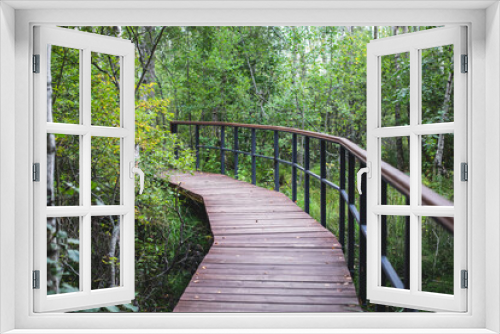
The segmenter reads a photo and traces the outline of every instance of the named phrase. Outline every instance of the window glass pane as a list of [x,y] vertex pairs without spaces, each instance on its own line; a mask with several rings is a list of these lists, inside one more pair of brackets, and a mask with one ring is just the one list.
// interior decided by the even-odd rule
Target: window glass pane
[[424,187],[422,187],[422,205],[436,205],[436,203],[429,201],[428,191],[425,187],[429,188],[440,196],[438,206],[452,206],[454,199],[454,134],[439,134],[435,135],[426,135],[422,136],[422,184]]
[[79,162],[80,158],[79,155],[80,137],[76,135],[47,134],[47,206],[76,206],[80,205],[79,183],[79,173],[80,169]]
[[454,237],[453,232],[449,231],[445,226],[453,225],[453,217],[421,217],[422,221],[422,292],[423,291],[449,294],[453,294],[454,274]]
[[[408,184],[408,195],[409,193],[410,159],[409,161],[410,153],[410,137],[407,136],[403,137],[399,137],[381,138],[381,148],[382,168],[388,167],[386,172],[392,174],[400,172],[403,178],[407,178]],[[399,190],[389,184],[387,187],[387,191],[384,195],[384,185],[382,185],[382,204],[393,205],[409,205],[409,196],[404,195],[401,190]],[[384,181],[384,170],[382,169],[382,177]],[[384,202],[385,195],[387,200]],[[391,167],[395,168],[396,170],[392,169]]]
[[121,203],[120,184],[120,138],[98,137],[92,137],[92,149],[91,153],[92,157],[91,171],[92,179],[91,187],[92,195],[92,205],[118,205]]
[[410,220],[410,216],[383,216],[381,218],[381,234],[382,274],[381,281],[383,286],[409,289],[408,283],[409,271],[409,254],[410,240],[409,236]]
[[48,49],[50,61],[47,80],[52,84],[48,86],[49,109],[47,119],[48,122],[79,124],[80,122],[79,108],[80,104],[80,96],[79,92],[80,86],[80,50],[52,45],[48,45]]
[[92,263],[91,276],[91,289],[97,289],[110,288],[120,286],[120,238],[121,216],[93,216],[91,219],[91,259]]
[[410,111],[410,56],[408,52],[389,55],[381,56],[381,124],[383,127],[392,126],[398,126],[409,125],[410,119],[409,115]]
[[120,57],[96,52],[92,52],[91,85],[92,125],[116,127],[120,126]]
[[421,103],[422,101],[422,124],[450,122],[454,121],[453,95],[454,93],[454,70],[453,45],[447,45],[421,50],[422,72]]
[[60,294],[79,291],[79,285],[80,261],[79,248],[80,240],[79,236],[80,226],[80,217],[60,217],[56,218],[47,218],[47,295]]

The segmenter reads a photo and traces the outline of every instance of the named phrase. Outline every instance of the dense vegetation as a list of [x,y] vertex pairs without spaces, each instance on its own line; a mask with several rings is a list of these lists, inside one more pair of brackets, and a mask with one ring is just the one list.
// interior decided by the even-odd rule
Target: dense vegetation
[[[180,128],[179,137],[169,134],[169,121],[173,119],[236,122],[287,126],[342,136],[366,148],[366,45],[371,40],[426,29],[433,27],[352,27],[80,27],[75,29],[128,39],[136,45],[136,154],[139,165],[147,174],[146,194],[136,198],[136,299],[132,305],[102,309],[109,311],[170,311],[210,244],[210,234],[191,205],[182,205],[179,194],[167,185],[165,175],[170,168],[193,169],[193,128]],[[422,51],[422,122],[429,123],[453,121],[453,50],[449,47],[440,47]],[[453,275],[453,237],[431,219],[423,219],[423,289],[429,291],[452,293]],[[382,126],[409,125],[409,54],[400,54],[382,57]],[[78,123],[78,51],[52,47],[52,101],[54,122]],[[97,125],[117,126],[118,108],[119,67],[115,57],[94,53],[92,67],[92,113]],[[50,288],[55,293],[77,289],[77,222],[72,229],[59,227],[66,222],[48,222],[53,253],[48,254],[51,270]],[[422,136],[422,163],[423,183],[453,202],[453,135],[448,135]],[[49,193],[49,205],[70,205],[78,202],[78,140],[64,135],[48,135],[56,150],[53,186],[54,198]],[[92,227],[101,231],[94,236],[96,244],[108,245],[93,252],[93,260],[100,265],[92,282],[98,289],[116,284],[119,250],[115,249],[119,221],[118,217],[95,217]],[[116,170],[118,143],[96,141],[92,145],[97,157],[92,164],[94,204],[112,204],[119,192]],[[409,174],[409,138],[383,139],[382,159]],[[389,247],[387,255],[402,277],[403,231],[404,218],[391,216],[388,220]],[[257,180],[259,185],[273,188],[273,162],[258,159]],[[338,195],[332,191],[328,193],[328,228],[338,234]],[[337,147],[328,144],[328,178],[338,184],[339,160]],[[217,151],[202,151],[201,169],[208,171],[220,171],[220,159]],[[272,133],[258,132],[257,149],[260,154],[272,155]],[[220,129],[213,127],[201,130],[201,140],[204,145],[219,145]],[[319,186],[311,181],[311,215],[319,219]],[[280,135],[280,156],[289,159],[291,154],[291,135]],[[250,159],[240,156],[239,179],[250,181]],[[290,169],[282,167],[280,177],[281,190],[290,196]],[[312,165],[319,175],[319,142],[311,141]],[[249,131],[240,130],[240,150],[250,151]],[[405,204],[405,199],[390,187],[388,204]],[[174,160],[173,147],[181,144],[181,158]],[[303,140],[299,137],[299,161],[302,157]],[[232,172],[232,157],[228,156],[228,175]],[[298,204],[303,206],[302,189],[300,184]],[[226,133],[226,143],[232,143],[232,133]]]

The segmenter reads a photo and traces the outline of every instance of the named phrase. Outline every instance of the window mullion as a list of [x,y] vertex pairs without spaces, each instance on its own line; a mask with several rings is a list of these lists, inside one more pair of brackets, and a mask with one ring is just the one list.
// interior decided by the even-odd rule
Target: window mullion
[[[82,291],[90,293],[91,289],[91,217],[90,212],[87,212],[82,219],[81,240],[82,263],[80,265],[81,270],[80,275],[83,279],[82,287]],[[91,122],[91,52],[89,48],[84,48],[82,58],[82,68],[81,97],[82,101],[81,105],[82,125],[90,130]],[[81,184],[81,198],[83,198],[83,206],[90,209],[91,203],[91,135],[89,130],[82,137],[82,141],[81,152],[82,156],[81,163],[81,173],[82,177]]]
[[420,238],[418,218],[413,210],[419,205],[420,182],[421,178],[420,171],[420,152],[419,147],[420,142],[419,137],[414,130],[417,126],[419,122],[420,106],[421,81],[419,71],[420,57],[419,50],[413,47],[410,51],[410,125],[412,129],[410,136],[410,151],[409,155],[410,165],[410,207],[411,211],[410,218],[410,258],[406,260],[410,261],[410,290],[415,293],[420,285]]

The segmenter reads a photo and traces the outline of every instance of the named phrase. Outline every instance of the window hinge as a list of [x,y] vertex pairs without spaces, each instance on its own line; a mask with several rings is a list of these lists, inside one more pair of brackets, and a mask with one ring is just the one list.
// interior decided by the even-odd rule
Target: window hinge
[[33,73],[40,73],[40,55],[36,54],[34,54],[33,57]]
[[466,163],[461,163],[461,181],[468,181],[468,164]]
[[32,285],[33,289],[40,289],[40,271],[38,270],[34,270],[33,273],[33,278],[32,276],[33,281]]
[[467,289],[468,287],[468,271],[466,270],[462,270],[461,273],[461,288],[463,289]]
[[33,181],[38,182],[40,181],[40,164],[38,163],[34,163],[33,166],[33,171],[32,169],[33,176],[32,174]]
[[462,54],[461,57],[461,73],[468,73],[468,55]]

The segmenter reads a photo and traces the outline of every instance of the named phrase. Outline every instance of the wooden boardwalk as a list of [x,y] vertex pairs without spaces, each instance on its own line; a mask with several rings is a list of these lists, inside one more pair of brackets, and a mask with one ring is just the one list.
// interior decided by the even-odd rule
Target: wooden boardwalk
[[213,245],[203,260],[173,312],[360,312],[357,295],[339,243],[334,235],[323,227],[283,194],[262,188],[222,175],[197,172],[193,175],[186,174],[171,176],[170,182],[177,185],[188,194],[204,202],[214,239]]

